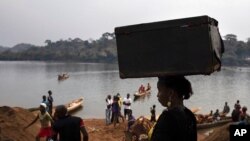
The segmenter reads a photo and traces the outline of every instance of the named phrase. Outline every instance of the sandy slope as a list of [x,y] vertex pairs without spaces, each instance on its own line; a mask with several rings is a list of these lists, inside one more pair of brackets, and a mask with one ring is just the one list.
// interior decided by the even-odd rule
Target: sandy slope
[[[34,141],[36,135],[39,129],[39,122],[24,131],[23,128],[25,126],[32,121],[35,117],[33,113],[26,110],[22,108],[13,108],[5,106],[1,107],[0,108],[0,130],[1,128],[0,137],[0,141]],[[126,127],[126,123],[121,123],[115,127],[115,129],[113,125],[106,126],[105,123],[104,119],[84,119],[84,122],[86,127],[89,134],[90,141],[120,141],[124,140],[124,131]],[[198,132],[198,140],[201,141],[224,141],[229,140],[229,136],[227,128],[228,128],[228,124],[220,127]],[[206,136],[207,131],[209,131],[212,133],[208,136]]]
[[25,126],[35,118],[34,114],[28,111],[21,108],[12,108],[4,106],[5,107],[0,107],[0,124],[1,132],[0,136],[2,140],[0,141],[4,141],[8,139],[11,139],[15,141],[33,141],[35,137],[36,134],[35,134],[39,128],[39,124],[37,124],[24,131],[23,128]]

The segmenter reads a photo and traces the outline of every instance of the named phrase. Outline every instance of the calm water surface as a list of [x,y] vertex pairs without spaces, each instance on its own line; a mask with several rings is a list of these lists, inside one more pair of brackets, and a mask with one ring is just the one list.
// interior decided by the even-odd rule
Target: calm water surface
[[[142,99],[138,100],[131,104],[135,116],[146,115],[150,114],[149,110],[152,105],[156,103],[157,114],[160,114],[164,108],[159,104],[156,96],[157,92],[156,84],[157,82],[157,78],[124,79],[119,79],[118,66],[113,64],[97,64],[75,63],[63,63],[41,62],[32,62],[22,61],[18,62],[0,61],[0,106],[7,105],[11,106],[26,107],[26,108],[38,106],[41,101],[43,95],[47,95],[47,90],[52,90],[55,103],[55,105],[64,104],[72,100],[80,97],[84,97],[84,108],[75,114],[84,118],[104,118],[105,107],[105,99],[108,94],[115,95],[113,94],[120,93],[123,98],[128,93],[133,94],[141,84],[145,84],[149,82],[152,86],[152,94]],[[228,101],[232,111],[233,106],[238,98],[243,106],[244,105],[250,108],[250,68],[225,67],[220,71],[208,76],[199,75],[186,77],[192,82],[194,94],[188,101],[185,101],[185,105],[190,108],[195,107],[201,107],[201,113],[207,113],[211,110],[222,109],[225,101]],[[70,78],[64,81],[58,82],[57,75],[63,72],[67,72],[70,76]]]

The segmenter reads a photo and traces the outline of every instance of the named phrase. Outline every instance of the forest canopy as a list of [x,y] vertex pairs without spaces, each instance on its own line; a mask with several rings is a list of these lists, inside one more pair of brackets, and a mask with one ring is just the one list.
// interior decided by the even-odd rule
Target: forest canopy
[[[117,63],[117,50],[116,45],[115,34],[106,32],[102,34],[100,38],[96,40],[83,40],[79,38],[55,41],[47,40],[45,42],[46,46],[37,46],[29,44],[19,44],[11,48],[5,48],[0,46],[0,60],[23,60],[46,61],[66,61],[85,62],[108,63]],[[232,34],[228,34],[223,37],[224,47],[225,45],[225,51],[222,57],[222,64],[229,66],[250,66],[250,38],[248,38],[246,42],[237,40],[237,35]]]
[[[57,61],[67,61],[90,62],[102,62],[113,63],[117,61],[117,55],[115,38],[114,33],[104,33],[99,39],[95,40],[83,40],[79,38],[63,40],[56,41],[54,42],[50,40],[45,40],[46,46],[37,46],[26,44],[17,45],[12,48],[7,49],[1,52],[0,53],[0,60],[24,60]],[[24,49],[17,51],[21,45]]]

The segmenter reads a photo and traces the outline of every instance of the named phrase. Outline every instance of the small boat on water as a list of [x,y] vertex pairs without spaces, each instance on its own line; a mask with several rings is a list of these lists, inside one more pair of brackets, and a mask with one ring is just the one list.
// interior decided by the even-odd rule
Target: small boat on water
[[136,97],[138,97],[143,96],[151,93],[151,90],[148,90],[144,92],[139,92],[141,93],[137,92],[133,95]]
[[71,102],[65,105],[67,108],[68,112],[71,112],[81,107],[83,103],[83,98],[79,98],[79,99],[74,100]]
[[59,81],[64,80],[69,78],[69,75],[65,73],[66,74],[60,74],[58,75],[58,79]]

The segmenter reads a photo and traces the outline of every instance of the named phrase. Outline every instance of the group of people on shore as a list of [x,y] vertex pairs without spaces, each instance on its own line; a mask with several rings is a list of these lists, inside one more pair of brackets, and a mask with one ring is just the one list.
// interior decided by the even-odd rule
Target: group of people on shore
[[[197,128],[196,124],[198,123],[197,118],[194,113],[187,108],[183,105],[183,100],[189,98],[193,93],[192,89],[191,84],[184,76],[169,76],[167,77],[160,77],[157,84],[158,92],[157,97],[162,106],[167,107],[162,113],[156,122],[156,124],[151,128],[153,132],[148,132],[148,140],[153,141],[166,140],[175,141],[173,140],[184,141],[197,141]],[[250,124],[250,117],[247,113],[247,107],[245,106],[241,107],[239,100],[238,99],[234,106],[234,108],[231,114],[232,121],[236,122],[238,124],[244,124],[242,125]],[[226,101],[221,113],[217,108],[214,114],[212,110],[211,110],[210,114],[207,115],[207,117],[211,117],[211,121],[219,121],[222,117],[226,117],[226,115],[230,113],[230,107]],[[154,111],[154,105],[151,109],[152,115],[153,115]],[[151,117],[151,120],[155,117],[155,115]]]
[[69,115],[67,109],[65,105],[60,105],[55,108],[55,111],[53,115],[52,113],[53,109],[53,102],[52,91],[50,90],[48,91],[49,97],[48,95],[47,100],[45,95],[43,96],[43,100],[40,104],[39,109],[40,110],[36,116],[36,118],[29,124],[23,128],[25,130],[32,125],[38,120],[40,120],[41,127],[36,137],[36,141],[37,141],[41,140],[39,139],[45,137],[47,141],[57,141],[59,137],[59,141],[80,141],[81,139],[81,132],[83,137],[83,141],[88,141],[88,134],[85,128],[85,126],[83,120],[79,117]]
[[[151,116],[150,121],[155,123],[150,134],[148,134],[148,140],[152,141],[167,140],[193,141],[197,140],[197,130],[196,125],[197,123],[196,118],[192,111],[185,107],[183,103],[183,99],[188,99],[193,93],[192,89],[191,84],[184,76],[173,76],[169,77],[159,77],[157,85],[158,90],[157,97],[160,104],[166,108],[161,114],[156,121],[156,107],[154,104],[150,109]],[[84,141],[88,141],[88,134],[85,128],[84,123],[82,119],[78,117],[71,116],[67,113],[67,109],[64,105],[60,105],[56,107],[54,115],[52,113],[53,101],[52,92],[48,90],[48,97],[45,97],[40,105],[40,111],[32,122],[23,129],[25,129],[32,125],[39,119],[41,124],[41,128],[36,138],[37,141],[42,137],[46,137],[57,141],[58,135],[61,140],[80,140],[82,132],[82,134]],[[108,95],[106,99],[106,124],[109,125],[113,123],[114,127],[116,127],[116,124],[120,122],[119,118],[123,121],[128,120],[127,131],[136,121],[136,120],[132,113],[132,101],[129,92],[123,100],[118,92],[117,94],[112,97],[111,95]],[[249,119],[250,117],[247,113],[247,107],[241,107],[239,100],[238,99],[231,114],[233,122],[238,122],[241,124],[249,124]],[[215,113],[211,112],[211,116],[213,116],[213,119],[218,120],[221,115],[225,115],[230,112],[230,108],[226,101],[222,113],[217,109]],[[124,110],[124,114],[121,113],[123,104]]]
[[[128,121],[131,125],[135,119],[132,113],[131,104],[132,104],[132,100],[129,93],[127,95],[123,100],[118,92],[117,94],[113,96],[113,99],[110,94],[107,96],[106,101],[107,108],[106,109],[106,125],[113,123],[115,128],[116,124],[120,122],[119,119],[120,117],[123,121],[127,119],[128,119]],[[123,116],[121,111],[122,107],[123,104],[124,106],[124,116]]]
[[[131,107],[132,101],[131,97],[129,93],[128,92],[126,96],[123,100],[119,93],[118,93],[112,97],[113,96],[109,95],[106,98],[106,125],[108,125],[112,123],[114,124],[114,127],[116,127],[116,124],[120,122],[119,119],[122,119],[123,123],[127,118],[128,123],[127,128],[128,131],[135,121],[136,120],[133,114]],[[152,105],[154,106],[150,108],[151,116],[151,121],[154,122],[156,121],[156,116],[155,105]],[[143,85],[140,86],[139,91],[140,92],[147,91],[151,89],[151,87],[149,83],[148,82],[146,90]],[[122,105],[124,108],[124,113],[123,115],[121,111],[122,109]]]
[[[150,109],[151,115],[151,122],[155,122],[151,128],[146,134],[143,134],[143,138],[147,138],[147,140],[154,141],[160,141],[167,140],[172,141],[176,140],[181,141],[196,141],[197,139],[196,119],[192,111],[185,107],[183,103],[183,99],[188,99],[193,93],[192,89],[191,84],[184,76],[168,76],[164,77],[159,77],[157,84],[158,91],[157,95],[159,103],[166,108],[161,114],[156,122],[156,118],[155,109],[155,105]],[[107,101],[111,101],[106,99],[107,105],[107,110],[110,106],[112,112],[116,111],[113,108],[115,102],[112,104]],[[113,99],[115,101],[119,100],[115,95]],[[115,127],[116,121],[113,121]],[[130,102],[129,106],[131,106],[131,99]],[[117,113],[120,114],[121,112]],[[105,118],[108,119],[109,117]],[[110,97],[112,96],[107,96]],[[109,99],[111,98],[106,98]]]

